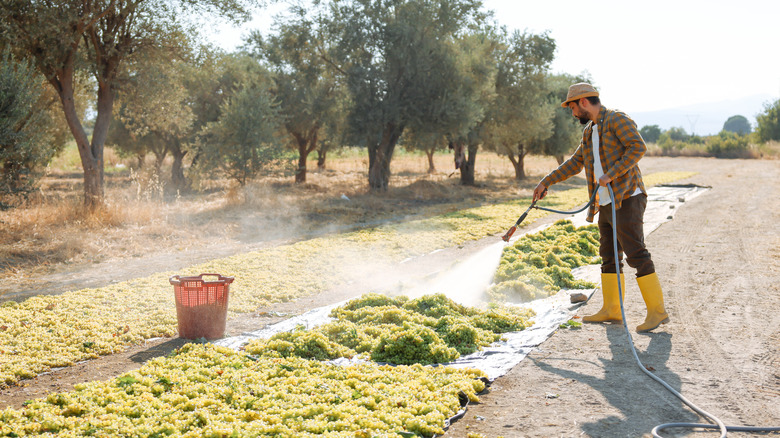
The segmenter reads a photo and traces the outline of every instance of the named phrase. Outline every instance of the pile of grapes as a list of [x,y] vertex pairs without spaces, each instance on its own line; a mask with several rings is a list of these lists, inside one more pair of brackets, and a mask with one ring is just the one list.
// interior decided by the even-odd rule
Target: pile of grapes
[[492,299],[497,301],[526,302],[552,295],[562,289],[584,289],[596,287],[593,283],[574,279],[570,269],[581,266],[600,263],[599,249],[599,230],[595,224],[577,228],[569,220],[560,220],[550,227],[540,232],[523,236],[512,245],[505,248],[498,268],[494,278],[495,283],[488,292]]
[[484,310],[459,305],[442,294],[429,295],[414,299],[403,297],[396,298],[378,294],[367,294],[331,311],[333,321],[311,330],[300,329],[275,335],[268,339],[251,341],[244,349],[251,354],[274,357],[298,357],[322,360],[362,355],[376,362],[399,364],[429,364],[449,362],[499,340],[502,333],[523,330],[532,324],[528,320],[534,313],[527,309],[497,306]]
[[46,436],[69,437],[97,436],[104,437],[361,437],[389,437],[430,436],[443,434],[444,421],[456,414],[461,406],[461,398],[478,401],[477,393],[485,389],[484,374],[477,370],[465,370],[449,367],[393,366],[370,363],[342,366],[306,359],[257,357],[209,344],[187,344],[171,356],[153,359],[140,368],[108,381],[96,381],[76,385],[74,390],[27,402],[22,409],[10,409],[0,412],[0,437]]

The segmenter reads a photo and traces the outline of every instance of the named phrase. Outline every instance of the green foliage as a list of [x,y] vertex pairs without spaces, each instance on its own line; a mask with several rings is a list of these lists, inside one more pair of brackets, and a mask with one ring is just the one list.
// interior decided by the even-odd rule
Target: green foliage
[[723,130],[716,136],[709,137],[706,141],[706,147],[708,152],[713,156],[720,158],[754,158],[756,155],[749,142],[749,137],[732,132]]
[[501,261],[494,277],[494,283],[489,292],[495,299],[526,302],[551,295],[562,289],[579,289],[594,287],[591,283],[574,279],[570,269],[585,265],[597,263],[600,259],[598,255],[599,235],[598,227],[594,225],[576,228],[567,220],[561,220],[543,231],[522,237],[513,245],[504,249]]
[[[108,131],[117,90],[122,87],[123,67],[134,58],[148,52],[150,48],[172,48],[188,44],[184,34],[195,33],[188,18],[206,13],[215,13],[230,19],[246,18],[246,5],[254,3],[248,0],[212,1],[110,1],[86,2],[74,0],[51,2],[32,2],[25,0],[0,0],[0,36],[9,47],[13,47],[19,57],[33,59],[39,71],[50,83],[59,95],[67,123],[81,153],[84,175],[85,207],[95,207],[103,202],[103,150]],[[80,74],[93,75],[96,80],[97,114],[92,135],[88,137],[84,124],[79,115],[75,85]]]
[[[336,72],[330,69],[321,53],[329,51],[333,42],[325,41],[316,20],[310,17],[310,12],[300,6],[291,6],[289,14],[276,16],[275,32],[264,38],[260,32],[255,32],[250,36],[247,46],[252,50],[254,55],[263,61],[273,73],[275,97],[280,104],[280,114],[283,119],[283,126],[291,138],[287,145],[299,154],[299,167],[296,173],[296,182],[304,182],[306,178],[306,157],[323,143],[329,145],[337,143],[341,134],[344,116],[342,111],[346,97],[344,88],[338,80]],[[311,6],[311,14],[317,14],[315,6]]]
[[780,141],[780,98],[774,102],[765,104],[763,113],[759,114],[757,117],[757,133],[760,141],[766,142],[771,140]]
[[[707,156],[721,158],[759,158],[764,152],[754,144],[760,137],[759,132],[748,135],[725,130],[716,135],[702,137],[694,135],[688,135],[682,127],[675,127],[662,133],[657,144],[658,149],[650,148],[649,153],[657,155],[672,156]],[[740,120],[740,116],[734,116],[729,120]],[[735,126],[740,123],[736,121]],[[761,129],[760,124],[757,131]]]
[[639,132],[642,137],[646,143],[656,143],[660,139],[661,133],[661,128],[657,125],[646,125],[641,128]]
[[139,168],[143,163],[144,157],[150,153],[155,156],[155,169],[158,173],[166,156],[172,155],[174,160],[171,178],[177,190],[186,190],[188,186],[184,176],[182,160],[195,142],[194,116],[192,104],[196,90],[185,86],[186,77],[190,70],[186,54],[180,51],[153,49],[148,49],[135,57],[127,63],[122,75],[123,86],[117,91],[117,102],[106,143],[115,147],[121,156],[138,158]]
[[38,105],[41,94],[41,88],[33,69],[29,64],[13,62],[9,54],[5,53],[0,56],[0,209],[7,208],[16,203],[28,193],[43,174],[44,169],[51,159],[56,149],[49,146],[50,137],[46,130],[50,122],[48,112]]
[[684,155],[685,151],[689,151],[692,149],[701,149],[704,142],[702,138],[694,135],[690,135],[681,127],[674,127],[663,132],[659,138],[658,143],[664,155],[675,156],[680,155]]
[[396,144],[406,128],[428,129],[433,126],[453,126],[452,120],[464,120],[464,111],[471,113],[472,106],[464,105],[463,94],[456,91],[469,86],[470,76],[458,62],[458,47],[454,40],[470,24],[479,24],[483,19],[479,10],[480,2],[469,0],[444,0],[436,2],[424,2],[405,0],[394,0],[387,2],[375,2],[368,0],[351,0],[338,3],[324,23],[331,40],[340,42],[329,54],[333,62],[344,75],[351,99],[348,122],[351,133],[352,143],[366,145],[369,150],[369,184],[372,189],[387,189],[390,175],[390,163]]
[[479,135],[478,127],[485,117],[489,106],[495,97],[495,77],[497,68],[493,52],[497,45],[496,39],[489,31],[480,29],[456,37],[453,46],[455,59],[455,67],[459,69],[457,78],[458,82],[449,83],[450,104],[449,113],[451,117],[437,119],[422,125],[418,124],[410,126],[411,136],[406,136],[404,148],[427,150],[433,147],[447,146],[450,141],[474,142],[479,140],[474,137]]
[[[547,79],[549,89],[550,103],[555,106],[552,122],[552,134],[549,138],[542,140],[539,144],[542,153],[549,156],[560,157],[573,151],[578,145],[582,136],[582,127],[576,119],[571,115],[571,111],[560,106],[560,102],[565,101],[568,91],[568,87],[572,84],[582,82],[590,82],[589,78],[578,76],[577,77],[565,74],[550,75]],[[533,152],[539,152],[535,148]]]
[[265,167],[278,163],[285,155],[283,147],[278,140],[277,133],[281,123],[278,106],[266,83],[256,78],[251,78],[238,86],[234,93],[223,103],[218,120],[208,124],[203,132],[201,151],[204,157],[198,162],[202,172],[213,172],[214,168],[221,170],[223,174],[243,185],[262,171]]
[[659,140],[663,142],[668,139],[668,140],[679,141],[685,141],[689,139],[689,135],[684,128],[680,127],[673,127],[668,130],[664,131]]
[[545,147],[545,143],[553,134],[555,110],[561,105],[550,100],[548,87],[547,74],[555,53],[555,41],[546,33],[539,34],[523,33],[516,31],[510,34],[503,28],[498,37],[499,45],[495,55],[498,66],[495,89],[496,99],[492,102],[487,116],[489,121],[485,126],[483,147],[508,157],[515,167],[517,179],[524,178],[523,159],[528,153],[542,153]]
[[741,135],[749,134],[752,130],[749,122],[744,116],[740,115],[731,116],[724,124],[723,130]]

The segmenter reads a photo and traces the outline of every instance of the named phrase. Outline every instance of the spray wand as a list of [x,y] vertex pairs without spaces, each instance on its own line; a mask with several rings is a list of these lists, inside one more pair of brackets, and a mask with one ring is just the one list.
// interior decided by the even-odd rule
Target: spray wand
[[[528,214],[531,209],[534,208],[537,201],[535,199],[532,203],[519,218],[516,222],[507,232],[502,238],[505,242],[508,242],[516,230],[518,226],[522,223]],[[545,192],[546,194],[546,189]]]
[[522,214],[518,220],[507,232],[502,238],[507,243],[511,237],[532,208],[559,214],[575,214],[585,210],[594,202],[597,190],[593,191],[587,204],[585,204],[582,208],[571,211],[562,211],[544,207],[535,206],[536,202],[540,199],[544,198],[547,192],[547,188],[538,199],[533,201],[526,211]]

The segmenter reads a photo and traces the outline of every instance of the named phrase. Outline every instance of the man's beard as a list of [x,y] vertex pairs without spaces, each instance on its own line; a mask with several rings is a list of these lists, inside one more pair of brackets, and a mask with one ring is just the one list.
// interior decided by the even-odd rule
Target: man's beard
[[581,125],[585,125],[590,121],[587,117],[583,117],[577,116],[578,119],[581,124]]

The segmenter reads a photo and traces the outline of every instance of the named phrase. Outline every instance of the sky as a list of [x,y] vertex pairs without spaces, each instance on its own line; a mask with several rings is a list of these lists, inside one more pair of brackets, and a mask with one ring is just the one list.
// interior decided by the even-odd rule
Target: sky
[[[556,42],[556,56],[552,66],[552,73],[590,74],[605,106],[620,109],[629,113],[654,111],[762,95],[773,100],[780,98],[780,58],[776,51],[780,41],[780,0],[709,1],[695,0],[655,0],[642,2],[627,0],[576,1],[566,0],[483,0],[485,9],[494,10],[496,21],[509,29],[535,33],[548,32]],[[252,28],[267,32],[270,28],[270,18],[281,6],[257,12],[254,20],[238,28],[223,25],[214,37],[218,45],[229,50],[241,44],[241,36]]]

